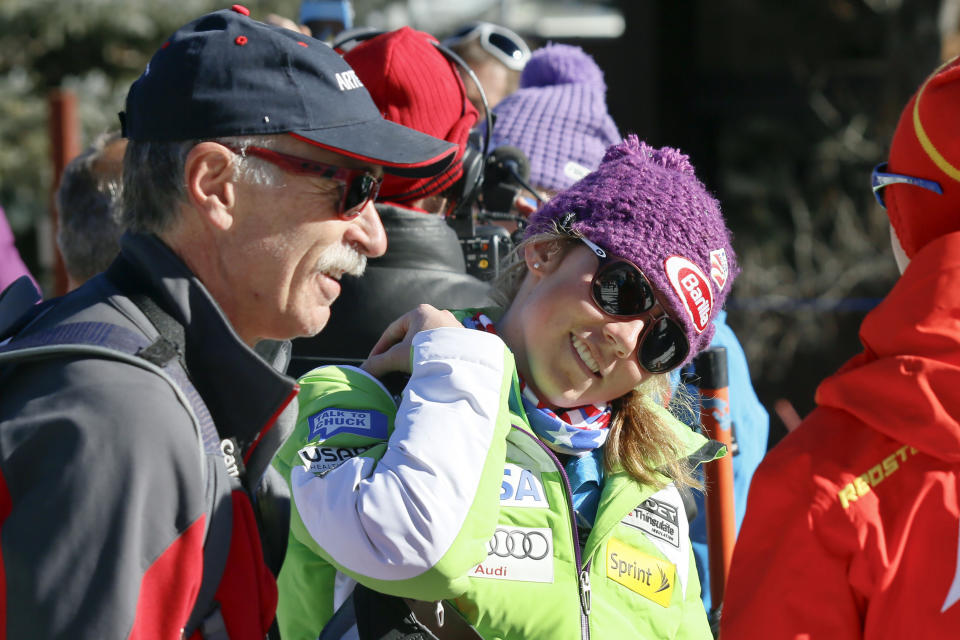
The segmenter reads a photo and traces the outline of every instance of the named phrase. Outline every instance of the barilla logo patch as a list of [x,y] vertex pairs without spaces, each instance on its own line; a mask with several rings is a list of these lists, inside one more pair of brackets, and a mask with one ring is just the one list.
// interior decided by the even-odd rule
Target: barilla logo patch
[[606,575],[610,579],[664,607],[669,606],[676,583],[676,567],[670,562],[653,557],[615,538],[610,538],[607,544],[606,555]]
[[564,166],[563,171],[566,176],[574,181],[578,181],[588,175],[591,171],[590,169],[574,161],[568,161]]
[[710,252],[710,277],[717,286],[719,290],[723,289],[727,281],[729,273],[729,269],[725,250],[722,248]]
[[312,441],[318,439],[325,440],[337,434],[346,433],[379,439],[387,439],[387,416],[379,412],[370,410],[353,410],[329,408],[308,417],[309,432],[308,441]]
[[713,294],[707,279],[698,266],[682,256],[670,256],[665,261],[664,266],[670,282],[682,302],[698,333],[702,333],[708,325],[713,304]]
[[353,70],[349,70],[335,74],[339,89],[342,91],[357,89],[364,86]]

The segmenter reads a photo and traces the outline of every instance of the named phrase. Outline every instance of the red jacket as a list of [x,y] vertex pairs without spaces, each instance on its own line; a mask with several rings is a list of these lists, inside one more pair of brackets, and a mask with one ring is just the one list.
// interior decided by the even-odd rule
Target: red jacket
[[887,298],[863,320],[860,335],[865,350],[817,388],[817,407],[803,423],[768,454],[753,479],[746,515],[736,546],[722,614],[721,640],[790,638],[843,640],[857,638],[960,638],[960,575],[957,556],[960,515],[958,484],[960,462],[960,232],[937,239],[917,254]]

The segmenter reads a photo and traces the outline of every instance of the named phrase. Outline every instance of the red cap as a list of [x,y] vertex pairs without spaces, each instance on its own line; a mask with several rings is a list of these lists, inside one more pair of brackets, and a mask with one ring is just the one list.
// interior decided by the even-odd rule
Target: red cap
[[885,187],[884,197],[890,221],[907,256],[911,258],[927,244],[943,235],[960,230],[960,141],[960,120],[957,116],[960,105],[960,57],[941,66],[920,87],[903,110],[891,144],[887,171],[937,182],[944,193],[940,194],[908,184],[893,184]]
[[441,192],[462,176],[462,159],[470,129],[476,124],[478,114],[468,99],[457,68],[434,45],[436,39],[426,33],[403,27],[360,43],[345,54],[344,58],[355,71],[386,119],[458,145],[456,159],[442,174],[426,178],[408,179],[386,174],[378,199],[404,204]]

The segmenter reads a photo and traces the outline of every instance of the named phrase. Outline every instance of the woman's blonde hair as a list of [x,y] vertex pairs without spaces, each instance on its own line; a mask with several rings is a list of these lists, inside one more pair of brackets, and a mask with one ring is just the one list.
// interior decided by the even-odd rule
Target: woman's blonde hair
[[[669,374],[657,374],[649,377],[631,391],[611,402],[612,416],[609,435],[604,446],[605,467],[608,472],[623,471],[642,484],[660,489],[671,481],[680,489],[691,487],[701,488],[701,484],[695,475],[680,441],[675,433],[676,417],[664,406],[668,405],[687,415],[693,399],[681,384],[671,395]],[[523,258],[526,247],[538,243],[553,244],[562,255],[579,242],[553,225],[554,229],[531,236],[519,244],[512,255],[509,265],[493,283],[493,299],[506,308],[513,301],[527,272],[526,262]]]

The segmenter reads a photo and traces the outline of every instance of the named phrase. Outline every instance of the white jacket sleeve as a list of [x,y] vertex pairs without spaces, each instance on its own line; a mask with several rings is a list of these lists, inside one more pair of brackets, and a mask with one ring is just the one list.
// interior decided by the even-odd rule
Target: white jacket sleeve
[[[500,339],[492,334],[469,329],[441,328],[419,333],[412,347],[412,372],[395,419],[395,426],[382,459],[356,456],[320,478],[299,466],[292,470],[291,481],[295,505],[310,535],[333,560],[349,572],[379,580],[395,581],[416,577],[440,562],[467,525],[475,499],[489,495],[495,510],[505,451],[505,440],[510,424],[507,402],[513,375],[513,357]],[[476,540],[487,541],[495,523],[495,513],[491,522],[476,522]]]

